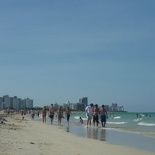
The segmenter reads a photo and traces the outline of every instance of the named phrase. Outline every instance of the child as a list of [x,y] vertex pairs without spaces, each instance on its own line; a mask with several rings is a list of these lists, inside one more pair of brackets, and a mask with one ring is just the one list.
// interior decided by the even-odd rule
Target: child
[[79,120],[80,118],[79,124],[83,124],[83,120],[80,116]]

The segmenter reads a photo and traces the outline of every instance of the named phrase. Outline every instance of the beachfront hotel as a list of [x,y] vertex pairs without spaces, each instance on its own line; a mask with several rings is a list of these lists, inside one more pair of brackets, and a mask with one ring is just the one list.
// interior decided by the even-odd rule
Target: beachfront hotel
[[4,95],[6,96],[0,97],[0,109],[5,109],[9,108],[17,110],[26,109],[32,109],[33,107],[33,100],[28,98],[24,99],[18,98],[17,96],[11,97],[8,95]]

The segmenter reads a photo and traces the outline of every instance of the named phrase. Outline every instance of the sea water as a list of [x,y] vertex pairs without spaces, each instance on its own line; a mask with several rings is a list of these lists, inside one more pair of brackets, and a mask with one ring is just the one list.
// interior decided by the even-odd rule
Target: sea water
[[[68,127],[66,118],[62,119],[62,128],[68,132],[69,132],[78,136],[89,138],[97,140],[104,141],[107,143],[118,145],[122,145],[129,146],[141,149],[150,151],[155,152],[155,113],[148,113],[142,112],[144,113],[139,113],[121,112],[109,113],[105,128],[101,127],[101,123],[99,123],[98,127],[96,127],[86,128],[86,114],[82,112],[76,112],[71,114],[69,126]],[[79,124],[79,117],[82,117],[84,121],[84,124]],[[53,125],[57,125],[57,119],[58,118],[54,117]],[[47,115],[47,124],[51,125],[50,124],[50,120]],[[39,118],[35,117],[35,120],[37,120],[41,121],[41,115]],[[93,122],[92,125],[93,127]]]

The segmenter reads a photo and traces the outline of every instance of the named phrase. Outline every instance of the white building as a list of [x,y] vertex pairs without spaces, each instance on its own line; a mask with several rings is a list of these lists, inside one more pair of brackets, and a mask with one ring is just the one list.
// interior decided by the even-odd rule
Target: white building
[[29,99],[29,98],[22,100],[23,99],[16,97],[18,96],[10,97],[8,96],[10,95],[6,95],[2,97],[0,97],[0,109],[12,108],[18,110],[28,108],[32,109],[33,107],[33,100]]
[[8,108],[11,107],[11,97],[10,99],[9,95],[7,95],[3,96],[3,98],[4,108]]
[[20,99],[16,97],[18,96],[14,96],[13,99],[13,106],[12,104],[13,109],[19,110],[20,108],[19,107],[19,102],[20,104],[19,100]]
[[19,104],[20,109],[25,109],[26,107],[26,99],[22,100],[21,98]]
[[118,110],[117,107],[117,103],[110,103],[110,108],[109,106],[110,111],[117,111]]
[[33,107],[33,100],[32,100],[28,98],[24,100],[26,100],[26,108],[28,108],[32,109]]

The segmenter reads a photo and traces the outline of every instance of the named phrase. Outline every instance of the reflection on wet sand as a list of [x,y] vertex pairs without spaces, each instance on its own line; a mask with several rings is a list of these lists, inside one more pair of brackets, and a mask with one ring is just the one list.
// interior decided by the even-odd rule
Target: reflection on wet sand
[[101,129],[100,132],[100,140],[102,141],[106,141],[106,130],[105,129]]
[[83,128],[83,126],[66,126],[65,128],[66,132],[68,132],[75,133],[76,135],[84,137],[98,140],[102,141],[106,141],[107,139],[106,140],[107,136],[106,129],[104,128]]
[[69,130],[69,126],[67,126],[66,131],[69,132],[71,132]]
[[106,130],[105,129],[91,128],[87,128],[86,132],[87,132],[86,136],[87,134],[87,138],[96,139],[98,139],[102,141],[106,141]]

